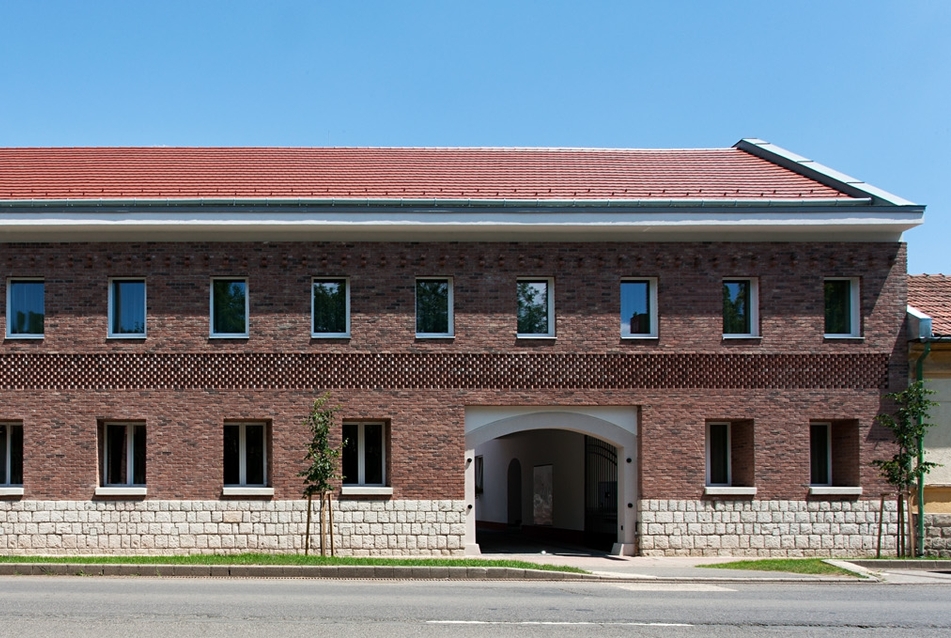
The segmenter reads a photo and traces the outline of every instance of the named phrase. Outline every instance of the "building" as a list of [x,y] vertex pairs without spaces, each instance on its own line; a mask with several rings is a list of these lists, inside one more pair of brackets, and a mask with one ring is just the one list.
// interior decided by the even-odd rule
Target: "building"
[[930,412],[929,422],[934,426],[927,431],[924,442],[926,460],[939,464],[926,477],[924,492],[925,514],[925,534],[923,548],[926,554],[951,557],[951,277],[943,275],[916,275],[908,277],[908,319],[910,343],[909,356],[911,380],[923,379],[927,388],[936,393],[929,398],[938,404]]
[[870,460],[890,454],[888,434],[874,424],[883,394],[903,387],[909,375],[905,344],[906,256],[900,234],[922,222],[924,208],[760,140],[741,140],[733,148],[677,150],[545,149],[0,148],[0,256],[6,336],[0,349],[0,432],[5,471],[0,482],[0,548],[7,553],[294,551],[304,543],[304,508],[299,477],[307,434],[301,424],[314,398],[328,390],[340,407],[337,440],[345,442],[335,517],[337,548],[352,554],[458,554],[478,552],[478,529],[509,528],[647,554],[822,555],[873,552],[883,483]]

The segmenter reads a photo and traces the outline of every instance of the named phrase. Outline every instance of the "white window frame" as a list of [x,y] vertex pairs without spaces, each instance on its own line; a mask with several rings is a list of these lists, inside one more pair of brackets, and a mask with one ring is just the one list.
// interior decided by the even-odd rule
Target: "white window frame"
[[[723,339],[743,339],[758,338],[761,336],[759,330],[759,309],[758,278],[754,277],[724,277],[721,281],[721,298],[722,300],[722,286],[729,282],[734,282],[747,281],[750,285],[750,332],[746,333],[723,333]],[[721,300],[721,323],[723,313]]]
[[[356,425],[358,429],[357,443],[358,465],[358,475],[356,483],[343,484],[341,493],[345,495],[360,496],[370,496],[374,495],[385,496],[392,495],[393,491],[391,487],[387,485],[388,479],[386,472],[387,454],[387,424],[382,421],[346,421],[347,425]],[[365,479],[366,468],[365,447],[365,425],[380,425],[382,429],[381,477],[383,483],[375,484],[366,484]]]
[[[626,332],[625,330],[623,320],[621,324],[621,339],[657,339],[659,334],[658,321],[658,308],[657,304],[658,296],[657,290],[658,284],[658,278],[654,277],[629,277],[621,279],[621,284],[646,282],[648,285],[648,299],[650,306],[649,318],[651,329],[650,333],[646,334],[639,334],[631,333],[629,324]],[[621,288],[619,285],[619,293]]]
[[[225,422],[223,427],[239,427],[238,463],[239,467],[239,484],[227,484],[223,486],[223,496],[272,496],[274,492],[273,486],[269,486],[268,463],[268,456],[269,448],[268,441],[270,430],[269,422],[263,421],[256,421],[252,422]],[[247,484],[247,451],[246,430],[247,426],[263,426],[263,474],[264,484]]]
[[[45,339],[45,324],[46,315],[45,302],[45,279],[41,277],[9,277],[6,282],[6,339]],[[12,291],[12,283],[29,282],[33,283],[38,282],[44,284],[44,332],[37,334],[14,334],[12,331],[11,317],[12,317],[11,307]]]
[[[833,470],[832,461],[832,422],[809,422],[809,463],[810,487],[831,487]],[[826,429],[826,452],[827,474],[825,482],[813,483],[812,480],[813,471],[812,464],[812,428],[817,426],[824,426]]]
[[[547,303],[548,333],[516,333],[517,339],[553,339],[556,337],[555,322],[555,290],[553,277],[518,277],[515,283],[528,282],[545,282],[547,286]],[[516,329],[518,320],[517,311],[518,298],[516,289]]]
[[[425,277],[416,277],[414,285],[414,320],[416,323],[416,337],[421,339],[440,338],[447,339],[454,338],[454,291],[453,278],[445,276],[427,276]],[[420,332],[418,328],[418,299],[416,298],[418,289],[418,283],[421,281],[445,281],[448,285],[448,295],[447,299],[448,309],[448,332],[440,333],[428,333]]]
[[[732,487],[732,423],[723,421],[705,423],[705,457],[706,455],[705,482],[706,486],[711,487]],[[712,459],[711,438],[711,426],[726,425],[726,463],[727,483],[713,483],[711,476],[711,463]]]
[[[212,277],[209,286],[209,338],[214,339],[232,339],[249,338],[250,330],[250,314],[249,309],[250,291],[247,277]],[[245,332],[241,333],[215,333],[214,328],[214,281],[244,282],[245,290]]]
[[11,483],[12,471],[12,428],[16,427],[23,428],[22,422],[11,422],[3,421],[0,425],[6,426],[6,443],[5,447],[6,453],[4,458],[0,458],[0,463],[4,463],[6,482],[0,484],[0,496],[22,496],[24,492],[22,483]]
[[[350,293],[350,281],[349,277],[341,277],[327,276],[325,277],[313,277],[311,281],[310,293],[311,311],[310,325],[311,331],[311,337],[319,339],[328,338],[351,338],[351,316]],[[332,282],[343,282],[345,289],[345,331],[336,333],[330,332],[314,332],[314,315],[315,311],[314,292],[314,284],[321,282]]]
[[[100,479],[100,485],[95,492],[97,496],[147,496],[147,485],[134,483],[134,433],[134,428],[145,424],[139,422],[105,422],[102,426],[102,457]],[[122,426],[126,428],[126,471],[127,479],[126,483],[108,483],[109,450],[108,437],[108,430],[109,426]]]
[[833,339],[850,339],[861,338],[860,283],[860,278],[856,277],[825,277],[823,280],[823,324],[825,323],[824,286],[826,282],[835,281],[848,281],[850,284],[850,293],[849,297],[850,309],[850,333],[824,333],[824,338]]
[[[148,321],[147,312],[147,287],[146,278],[142,277],[117,277],[108,279],[108,295],[107,338],[112,339],[142,339],[147,337],[147,325]],[[143,285],[143,329],[141,333],[117,333],[113,332],[115,307],[114,294],[115,289],[114,284],[118,282],[141,282]]]

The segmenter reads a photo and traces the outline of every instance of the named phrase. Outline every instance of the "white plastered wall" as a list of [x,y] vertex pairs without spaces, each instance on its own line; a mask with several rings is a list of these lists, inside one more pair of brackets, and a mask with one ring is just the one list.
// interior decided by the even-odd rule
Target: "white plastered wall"
[[928,398],[940,404],[930,411],[930,422],[935,426],[927,431],[925,438],[926,461],[942,464],[927,475],[926,484],[951,486],[951,378],[926,378],[926,387],[936,393]]

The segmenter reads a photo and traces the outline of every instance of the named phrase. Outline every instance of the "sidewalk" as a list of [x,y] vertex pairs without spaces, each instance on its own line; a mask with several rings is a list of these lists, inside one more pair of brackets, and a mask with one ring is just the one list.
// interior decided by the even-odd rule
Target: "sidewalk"
[[67,563],[0,563],[0,576],[27,575],[138,576],[164,577],[313,578],[413,580],[511,580],[651,583],[676,582],[684,583],[773,582],[856,582],[902,584],[951,584],[951,561],[877,561],[871,560],[829,561],[839,566],[857,573],[857,577],[814,575],[750,570],[704,569],[700,565],[735,560],[729,557],[623,557],[566,551],[540,553],[496,553],[482,557],[576,567],[591,573],[586,574],[503,567],[368,566],[186,565],[95,564]]

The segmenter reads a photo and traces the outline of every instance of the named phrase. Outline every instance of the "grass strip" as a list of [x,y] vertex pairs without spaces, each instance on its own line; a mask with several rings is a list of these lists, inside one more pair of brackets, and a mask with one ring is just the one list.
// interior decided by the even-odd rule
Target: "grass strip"
[[499,559],[453,558],[398,558],[305,556],[301,554],[286,554],[243,553],[235,554],[154,555],[142,556],[39,556],[35,555],[23,556],[0,555],[0,563],[52,563],[97,564],[226,565],[265,565],[390,566],[479,567],[499,567],[580,573],[588,573],[576,567],[531,563],[533,562]]
[[778,558],[774,559],[742,560],[719,563],[696,565],[701,568],[722,569],[753,570],[760,571],[775,571],[791,573],[815,575],[830,575],[860,577],[858,574],[829,564],[818,558],[791,559],[787,558]]

